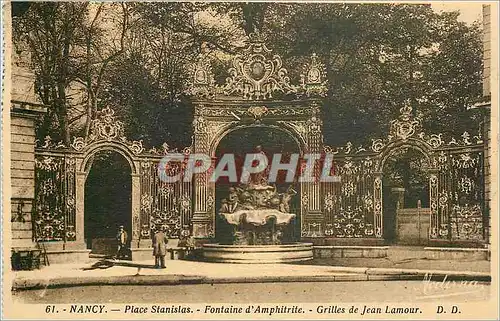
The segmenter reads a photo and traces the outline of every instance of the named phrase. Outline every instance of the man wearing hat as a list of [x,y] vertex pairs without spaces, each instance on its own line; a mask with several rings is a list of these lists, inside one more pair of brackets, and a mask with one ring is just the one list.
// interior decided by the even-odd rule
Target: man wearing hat
[[126,245],[128,240],[128,236],[126,231],[124,230],[124,226],[122,225],[120,225],[117,233],[116,238],[118,244],[117,251],[115,257],[115,259],[121,258],[124,250],[126,249]]
[[155,268],[166,268],[165,264],[166,246],[167,242],[168,244],[168,239],[165,233],[166,228],[165,227],[161,227],[154,235],[152,241],[153,251],[153,255],[155,258]]

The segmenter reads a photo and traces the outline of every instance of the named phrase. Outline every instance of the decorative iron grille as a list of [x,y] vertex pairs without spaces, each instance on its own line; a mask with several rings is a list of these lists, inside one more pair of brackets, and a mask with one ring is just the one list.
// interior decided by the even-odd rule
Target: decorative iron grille
[[35,159],[35,180],[34,219],[34,237],[35,241],[74,241],[76,238],[76,218],[75,195],[75,159],[69,155],[37,155]]
[[391,133],[386,139],[374,139],[371,148],[355,147],[349,141],[345,147],[333,148],[325,146],[325,151],[336,155],[334,163],[335,173],[341,177],[341,183],[322,183],[322,208],[325,218],[325,233],[326,237],[349,238],[382,237],[384,209],[383,202],[383,178],[392,173],[384,173],[384,161],[390,155],[397,155],[409,148],[413,148],[423,153],[427,161],[413,170],[424,170],[428,176],[430,219],[429,238],[453,241],[462,240],[481,242],[485,240],[484,222],[488,220],[485,210],[484,183],[484,144],[481,135],[473,136],[466,132],[458,139],[452,138],[448,141],[444,141],[441,134],[428,135],[421,131],[420,121],[411,113],[412,109],[406,106],[401,109],[401,115],[391,123]]
[[334,162],[335,174],[341,177],[341,182],[322,183],[323,209],[326,221],[325,230],[325,236],[341,238],[354,238],[371,237],[375,236],[374,221],[374,181],[375,177],[374,172],[374,161],[369,157],[364,158],[344,158],[338,159]]
[[439,174],[438,216],[431,233],[431,238],[458,240],[484,240],[484,228],[483,224],[484,218],[484,153],[480,150],[473,150],[469,149],[458,149],[446,152],[442,151],[438,154]]
[[[190,230],[192,214],[192,197],[191,182],[184,182],[180,180],[174,183],[165,183],[160,180],[158,173],[158,168],[159,160],[145,160],[141,164],[141,238],[150,238],[155,232],[161,228],[165,229],[167,236],[171,238],[179,238],[183,230]],[[180,168],[172,168],[169,174],[171,176],[175,175]]]

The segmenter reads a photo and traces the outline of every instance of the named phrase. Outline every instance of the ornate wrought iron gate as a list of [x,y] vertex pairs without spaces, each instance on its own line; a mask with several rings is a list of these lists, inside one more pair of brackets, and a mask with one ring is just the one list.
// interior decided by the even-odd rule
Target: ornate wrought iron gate
[[[429,239],[483,241],[485,236],[483,223],[487,220],[484,201],[484,145],[481,135],[473,136],[465,132],[459,140],[453,139],[445,141],[441,134],[427,134],[422,130],[420,121],[409,106],[402,107],[398,118],[392,121],[390,133],[386,138],[373,140],[370,147],[354,146],[348,142],[345,147],[333,148],[323,145],[320,114],[320,98],[326,94],[324,67],[314,54],[304,67],[300,83],[295,85],[291,83],[279,56],[270,54],[270,50],[258,39],[253,40],[243,55],[235,57],[229,77],[223,86],[215,86],[209,63],[201,61],[194,66],[191,82],[191,94],[195,95],[194,144],[184,149],[182,153],[204,153],[213,157],[218,143],[225,134],[238,128],[263,126],[284,131],[296,140],[302,153],[334,153],[335,173],[341,177],[341,183],[301,183],[301,237],[356,239],[383,239],[383,192],[384,164],[392,154],[404,148],[419,150],[428,159],[430,218]],[[131,214],[133,246],[141,247],[141,240],[149,240],[153,231],[160,227],[167,227],[169,237],[178,238],[182,230],[189,230],[197,238],[214,238],[215,206],[215,189],[206,174],[196,176],[195,182],[162,183],[158,178],[157,167],[162,157],[174,152],[166,144],[160,149],[145,150],[141,141],[130,141],[124,136],[123,123],[115,119],[113,110],[105,108],[93,122],[90,135],[87,140],[78,136],[70,146],[54,144],[48,139],[36,151],[36,183],[34,233],[36,240],[84,243],[84,187],[91,157],[103,149],[120,153],[130,164],[132,176],[132,197]],[[295,95],[295,100],[279,100],[271,97],[276,94],[283,96]],[[224,100],[216,99],[217,95],[225,96]]]
[[[163,183],[158,178],[158,165],[162,157],[170,153],[178,153],[177,149],[171,151],[166,143],[161,149],[154,148],[147,151],[143,148],[141,141],[128,141],[123,134],[123,123],[115,118],[114,113],[111,109],[107,108],[100,112],[99,117],[93,121],[90,137],[87,141],[77,136],[70,146],[52,143],[48,137],[36,151],[35,176],[34,238],[39,241],[48,241],[58,243],[74,242],[76,247],[84,247],[84,197],[85,181],[91,166],[91,157],[102,151],[111,151],[121,154],[130,165],[132,176],[132,205],[130,211],[132,226],[132,247],[140,247],[141,240],[148,240],[145,244],[150,245],[150,237],[157,228],[165,227],[170,238],[178,238],[182,230],[191,230],[192,206],[192,186],[190,182]],[[189,154],[192,148],[186,147],[181,153]]]
[[74,241],[76,237],[75,178],[75,158],[70,155],[48,152],[36,154],[35,163],[35,193],[33,217],[33,236],[35,241]]
[[484,144],[480,133],[473,137],[465,131],[460,140],[453,138],[445,142],[440,134],[428,135],[422,131],[420,119],[414,117],[410,107],[406,106],[400,109],[401,115],[392,122],[390,135],[385,139],[373,139],[371,148],[355,147],[348,143],[343,147],[335,149],[325,145],[325,152],[335,154],[336,173],[341,176],[341,183],[322,183],[323,211],[327,222],[324,235],[336,238],[383,238],[383,191],[384,163],[390,155],[403,148],[412,148],[421,152],[428,159],[430,218],[429,239],[451,241],[470,241],[483,242],[485,238],[483,222],[487,220],[484,201]]

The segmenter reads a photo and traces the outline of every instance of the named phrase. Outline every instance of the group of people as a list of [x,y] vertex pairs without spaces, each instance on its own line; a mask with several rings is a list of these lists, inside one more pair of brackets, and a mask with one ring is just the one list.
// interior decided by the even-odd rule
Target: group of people
[[[153,255],[155,258],[155,268],[166,268],[165,262],[165,258],[167,251],[168,237],[166,233],[167,232],[165,227],[162,227],[154,233],[152,239]],[[126,257],[130,251],[127,245],[128,243],[128,234],[125,230],[123,225],[120,225],[116,236],[117,244],[117,251],[115,255],[114,254],[114,259],[120,259]],[[194,247],[194,243],[188,232],[182,230],[181,237],[179,242],[179,246],[185,247],[192,248]]]

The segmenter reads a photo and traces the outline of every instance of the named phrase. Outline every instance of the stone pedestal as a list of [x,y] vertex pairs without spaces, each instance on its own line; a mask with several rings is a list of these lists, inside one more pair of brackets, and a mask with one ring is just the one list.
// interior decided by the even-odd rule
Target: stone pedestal
[[313,259],[313,247],[312,243],[294,243],[296,244],[276,245],[248,246],[212,244],[207,244],[203,245],[203,257],[205,260],[213,262],[226,263],[264,264],[269,263],[287,263],[305,261]]
[[391,188],[391,194],[392,192],[396,201],[397,208],[404,208],[405,206],[405,188],[399,187],[395,187]]

